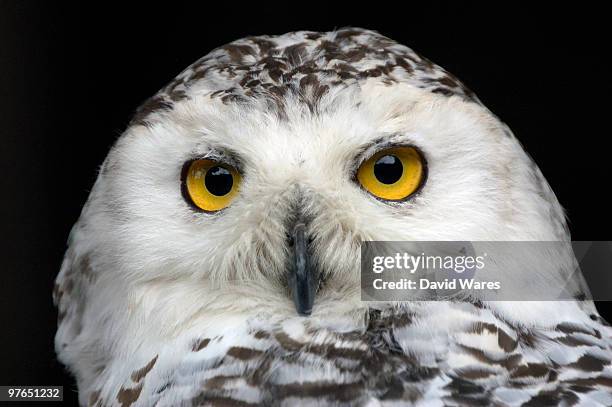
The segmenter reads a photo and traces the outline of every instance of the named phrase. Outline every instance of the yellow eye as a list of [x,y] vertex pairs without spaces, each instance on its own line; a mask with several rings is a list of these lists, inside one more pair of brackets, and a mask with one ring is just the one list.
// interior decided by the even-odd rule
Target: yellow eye
[[236,196],[241,179],[240,174],[231,166],[207,159],[199,159],[187,163],[184,170],[183,181],[183,193],[186,199],[197,208],[207,212],[215,212],[227,207]]
[[394,147],[378,152],[362,164],[357,172],[357,178],[360,184],[371,194],[380,199],[391,201],[400,201],[404,200],[416,192],[422,184],[425,176],[425,165],[421,155],[414,147]]

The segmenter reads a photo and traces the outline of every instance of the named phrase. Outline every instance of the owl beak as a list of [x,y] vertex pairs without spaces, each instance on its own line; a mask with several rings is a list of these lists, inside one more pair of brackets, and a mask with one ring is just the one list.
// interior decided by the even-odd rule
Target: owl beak
[[298,221],[295,225],[289,239],[292,251],[291,266],[288,283],[298,315],[307,316],[311,314],[318,283],[315,275],[315,271],[311,263],[309,247],[309,242],[306,229],[306,224],[302,221]]

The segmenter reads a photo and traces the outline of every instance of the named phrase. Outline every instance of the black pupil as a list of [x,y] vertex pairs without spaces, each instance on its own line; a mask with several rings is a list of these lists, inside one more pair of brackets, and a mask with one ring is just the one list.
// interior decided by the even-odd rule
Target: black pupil
[[391,155],[385,155],[377,160],[374,166],[374,174],[378,181],[384,184],[392,184],[398,181],[401,177],[403,173],[403,166],[399,158],[395,156]]
[[229,170],[219,166],[216,166],[209,169],[206,174],[204,182],[206,187],[211,194],[218,196],[223,196],[230,192],[232,188],[233,184],[233,178]]

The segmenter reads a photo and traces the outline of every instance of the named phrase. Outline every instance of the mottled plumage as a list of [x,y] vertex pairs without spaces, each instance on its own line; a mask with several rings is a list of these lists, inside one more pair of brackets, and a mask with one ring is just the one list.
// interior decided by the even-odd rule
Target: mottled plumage
[[366,321],[350,325],[343,321],[306,321],[296,318],[283,321],[263,320],[242,321],[217,328],[212,336],[210,331],[194,332],[161,347],[147,360],[140,357],[123,361],[126,366],[140,367],[133,371],[126,370],[126,379],[118,395],[119,401],[146,400],[142,405],[208,405],[248,406],[253,405],[404,405],[414,403],[418,405],[581,405],[611,404],[612,379],[610,365],[611,328],[600,323],[595,315],[590,322],[562,323],[549,329],[534,330],[507,323],[480,305],[439,303],[413,309],[370,310]]
[[[359,300],[359,241],[370,240],[570,240],[563,212],[548,184],[507,127],[481,105],[476,96],[451,75],[407,48],[373,31],[344,29],[328,33],[298,32],[276,37],[249,37],[217,49],[192,65],[139,109],[128,129],[109,153],[83,212],[72,232],[67,253],[53,293],[60,312],[56,346],[60,358],[77,377],[80,404],[93,406],[258,405],[332,405],[345,406],[462,405],[536,406],[549,405],[612,405],[612,330],[589,301],[539,302],[419,302],[401,304],[365,303]],[[403,203],[386,203],[372,198],[355,184],[353,173],[360,161],[382,146],[401,143],[417,146],[428,159],[428,181],[416,196]],[[238,199],[218,214],[196,213],[181,197],[181,168],[192,157],[209,157],[230,162],[244,174]],[[322,276],[311,317],[298,316],[288,294],[286,224],[297,210],[307,219],[316,262]]]
[[347,87],[373,77],[387,85],[402,82],[443,95],[457,95],[477,102],[476,96],[452,75],[415,53],[409,48],[374,32],[357,29],[344,29],[332,33],[298,32],[276,37],[263,36],[245,38],[216,49],[190,66],[139,109],[134,122],[143,122],[153,113],[171,108],[173,104],[204,90],[225,103],[245,103],[254,98],[261,98],[271,105],[274,110],[282,114],[288,93],[295,95],[312,109],[317,109],[319,100],[333,87]]

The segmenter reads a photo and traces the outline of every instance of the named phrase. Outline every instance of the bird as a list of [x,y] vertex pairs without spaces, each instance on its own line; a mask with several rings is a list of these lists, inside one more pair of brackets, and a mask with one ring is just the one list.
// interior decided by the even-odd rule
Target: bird
[[474,296],[464,300],[410,301],[363,301],[361,295],[361,246],[369,241],[571,241],[565,214],[543,174],[507,126],[456,77],[405,46],[372,30],[348,27],[328,32],[299,31],[281,35],[245,37],[220,47],[195,62],[141,106],[107,154],[79,218],[70,233],[67,250],[52,292],[59,319],[54,345],[59,359],[76,379],[80,406],[475,406],[612,405],[612,329],[578,285],[571,301],[492,301]]

